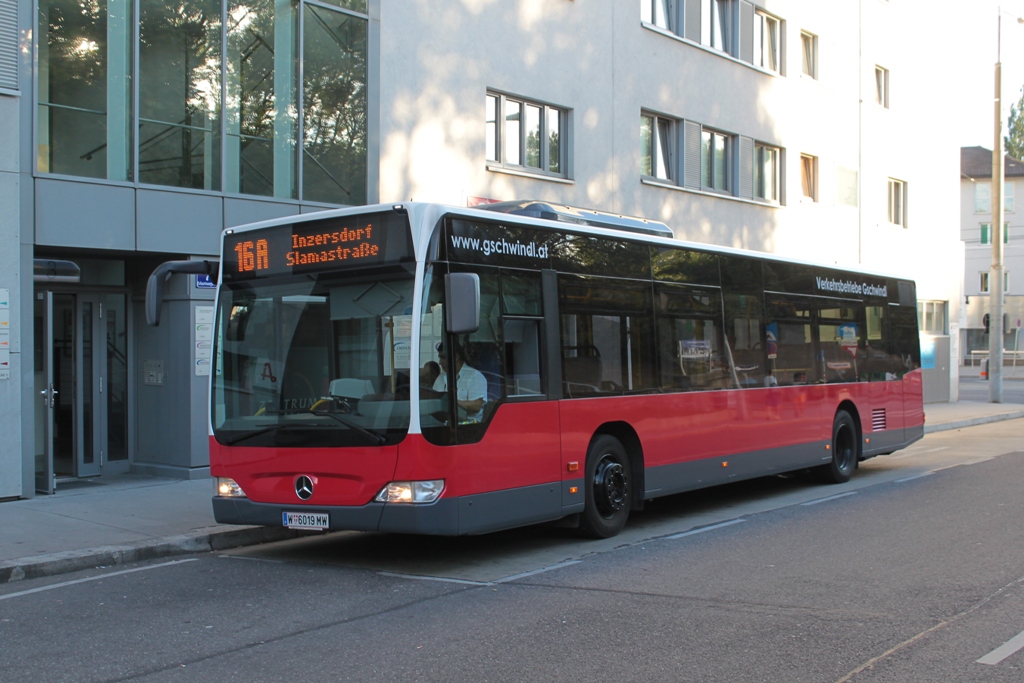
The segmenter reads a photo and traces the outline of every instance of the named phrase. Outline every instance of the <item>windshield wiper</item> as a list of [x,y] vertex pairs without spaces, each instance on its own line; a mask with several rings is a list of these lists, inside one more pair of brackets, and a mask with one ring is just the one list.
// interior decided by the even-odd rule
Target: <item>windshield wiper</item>
[[367,429],[333,412],[321,410],[309,411],[316,415],[325,415],[346,426],[374,440],[377,445],[383,445],[386,441],[386,437],[381,433]]
[[[376,445],[384,445],[387,437],[379,432],[367,429],[343,417],[335,412],[326,410],[290,409],[279,410],[275,409],[265,411],[269,415],[285,415],[306,414],[329,417],[341,424],[373,440]],[[274,427],[269,427],[235,439],[242,439],[271,431]],[[302,427],[306,425],[290,424],[280,425],[280,427]],[[229,444],[234,443],[234,439]]]
[[245,433],[230,439],[225,442],[225,445],[233,445],[241,441],[264,434],[287,428],[296,428],[302,425],[288,424],[275,424],[250,432]]

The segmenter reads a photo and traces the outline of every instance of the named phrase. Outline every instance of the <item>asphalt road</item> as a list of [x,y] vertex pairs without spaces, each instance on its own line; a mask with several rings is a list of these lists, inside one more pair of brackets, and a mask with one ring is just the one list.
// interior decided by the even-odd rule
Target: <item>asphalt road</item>
[[792,478],[773,478],[655,501],[617,538],[595,542],[576,541],[565,529],[538,527],[474,538],[446,539],[349,533],[316,536],[265,546],[0,585],[0,681],[356,681],[379,680],[450,681],[590,680],[595,681],[1014,681],[1024,680],[1024,451],[1020,420],[931,434],[906,452],[868,461],[849,484],[823,487]]

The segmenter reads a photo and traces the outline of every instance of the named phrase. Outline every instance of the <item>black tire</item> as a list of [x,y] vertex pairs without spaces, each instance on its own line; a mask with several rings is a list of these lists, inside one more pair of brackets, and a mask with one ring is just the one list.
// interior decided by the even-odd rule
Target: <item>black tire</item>
[[844,483],[850,480],[859,460],[860,446],[857,429],[852,416],[844,410],[838,410],[833,423],[831,452],[832,456],[831,462],[815,469],[815,473],[820,481],[827,483]]
[[614,436],[602,435],[593,440],[587,453],[585,477],[585,508],[581,517],[580,530],[583,536],[591,538],[609,538],[619,533],[627,522],[633,498],[633,486],[630,459],[623,445]]

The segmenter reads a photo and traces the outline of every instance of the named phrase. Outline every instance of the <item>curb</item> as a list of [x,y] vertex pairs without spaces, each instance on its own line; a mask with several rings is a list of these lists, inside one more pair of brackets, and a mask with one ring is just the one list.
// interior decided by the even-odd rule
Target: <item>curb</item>
[[1014,419],[1024,418],[1024,410],[1018,411],[971,418],[931,425],[926,424],[924,430],[925,434],[936,432],[951,430],[991,423]]
[[199,531],[130,544],[106,546],[41,555],[0,562],[0,584],[26,579],[46,577],[101,566],[109,566],[186,554],[207,552],[284,540],[297,537],[300,532],[278,527],[241,527],[215,531]]

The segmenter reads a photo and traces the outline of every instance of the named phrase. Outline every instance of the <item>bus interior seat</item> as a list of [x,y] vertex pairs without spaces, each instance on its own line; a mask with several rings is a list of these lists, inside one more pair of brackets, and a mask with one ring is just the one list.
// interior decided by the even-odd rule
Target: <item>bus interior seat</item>
[[572,356],[563,358],[564,385],[566,394],[571,397],[581,395],[591,394],[600,392],[602,369],[600,356],[592,355],[590,356]]

